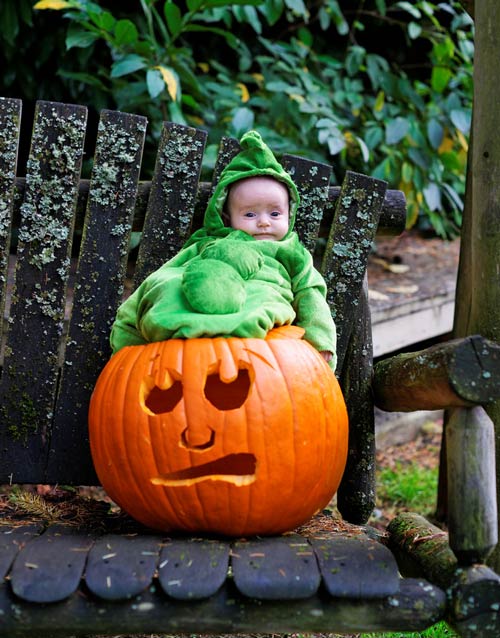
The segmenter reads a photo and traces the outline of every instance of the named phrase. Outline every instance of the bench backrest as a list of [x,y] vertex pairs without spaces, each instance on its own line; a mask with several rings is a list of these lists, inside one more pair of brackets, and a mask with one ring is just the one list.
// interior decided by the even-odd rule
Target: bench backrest
[[[143,231],[133,279],[137,283],[180,249],[192,230],[198,225],[212,185],[199,182],[206,137],[202,130],[165,122],[157,153],[156,167],[151,181],[139,182],[147,122],[144,117],[105,110],[101,113],[90,181],[80,179],[86,127],[86,108],[49,102],[37,102],[26,179],[15,178],[22,102],[0,98],[0,318],[2,330],[2,374],[0,382],[0,476],[1,482],[91,485],[97,482],[90,456],[87,431],[87,406],[98,374],[110,356],[109,330],[122,297],[127,274],[130,236],[133,230]],[[298,185],[302,201],[296,228],[311,253],[325,245],[316,256],[329,286],[328,298],[338,329],[339,376],[348,403],[351,425],[349,463],[339,495],[339,506],[348,520],[361,521],[373,508],[374,436],[370,387],[372,354],[365,279],[366,261],[382,215],[382,225],[397,227],[404,218],[404,197],[397,191],[386,192],[386,182],[348,172],[341,189],[329,186],[331,166],[287,155],[281,159]],[[214,174],[214,180],[239,147],[235,140],[223,139]],[[10,261],[16,263],[13,286],[7,285]],[[72,259],[79,239],[78,258]]]

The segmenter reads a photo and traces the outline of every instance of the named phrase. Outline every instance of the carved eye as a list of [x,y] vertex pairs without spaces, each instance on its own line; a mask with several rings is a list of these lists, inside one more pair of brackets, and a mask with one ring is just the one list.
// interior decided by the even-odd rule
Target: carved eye
[[250,376],[247,369],[239,369],[237,378],[233,381],[226,383],[220,379],[219,374],[211,374],[207,376],[204,390],[205,396],[212,405],[219,410],[230,410],[239,408],[244,404],[248,397],[251,384]]
[[170,387],[163,389],[157,386],[152,378],[148,377],[143,382],[141,390],[141,403],[144,409],[151,414],[156,415],[171,412],[176,406],[182,398],[183,394],[183,386],[181,380],[175,380]]

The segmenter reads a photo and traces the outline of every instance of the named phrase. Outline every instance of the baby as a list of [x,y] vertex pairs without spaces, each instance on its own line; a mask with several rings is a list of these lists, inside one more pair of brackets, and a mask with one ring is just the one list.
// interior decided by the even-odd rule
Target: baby
[[326,283],[313,265],[311,255],[300,243],[293,229],[299,198],[295,184],[256,132],[252,130],[241,138],[242,151],[226,166],[207,206],[203,227],[195,232],[177,255],[148,277],[119,309],[111,334],[111,344],[114,352],[125,346],[176,338],[231,336],[264,338],[273,327],[294,323],[305,330],[305,337],[335,370],[336,330],[326,299]]

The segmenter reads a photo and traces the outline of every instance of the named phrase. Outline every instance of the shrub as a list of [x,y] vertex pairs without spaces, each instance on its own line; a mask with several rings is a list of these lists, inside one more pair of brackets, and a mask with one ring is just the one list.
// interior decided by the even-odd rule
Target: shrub
[[75,94],[83,84],[92,88],[92,101],[106,102],[109,107],[140,112],[149,117],[152,135],[157,138],[164,118],[204,128],[209,132],[208,168],[215,155],[215,144],[221,135],[239,136],[251,127],[259,128],[273,149],[312,156],[332,164],[337,175],[349,168],[381,177],[407,194],[408,224],[431,228],[442,237],[454,236],[460,227],[472,92],[473,24],[458,2],[360,0],[354,8],[349,0],[320,0],[306,5],[302,0],[189,0],[185,3],[146,0],[116,9],[113,2],[82,0],[40,0],[34,9],[60,9],[67,20],[66,49],[81,53],[71,57],[71,67],[63,59],[59,72]]

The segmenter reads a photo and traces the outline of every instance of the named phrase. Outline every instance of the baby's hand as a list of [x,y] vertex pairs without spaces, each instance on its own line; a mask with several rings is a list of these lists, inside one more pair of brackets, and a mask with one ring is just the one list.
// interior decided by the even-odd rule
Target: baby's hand
[[320,351],[321,356],[325,359],[324,360],[328,363],[332,360],[333,356],[333,353],[329,351]]

